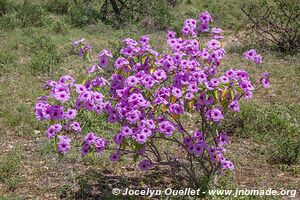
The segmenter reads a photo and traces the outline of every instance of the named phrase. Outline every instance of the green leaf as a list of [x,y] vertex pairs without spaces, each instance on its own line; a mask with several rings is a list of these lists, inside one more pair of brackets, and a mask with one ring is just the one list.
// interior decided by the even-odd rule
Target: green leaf
[[217,100],[218,101],[220,97],[220,92],[218,90],[214,90],[213,92],[215,100]]
[[235,92],[232,90],[230,90],[231,99],[233,100],[235,96]]

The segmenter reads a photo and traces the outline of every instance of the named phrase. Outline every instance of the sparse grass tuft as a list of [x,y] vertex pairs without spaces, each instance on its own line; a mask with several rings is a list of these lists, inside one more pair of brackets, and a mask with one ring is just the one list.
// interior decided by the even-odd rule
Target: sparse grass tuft
[[17,172],[20,166],[21,162],[23,158],[23,155],[21,151],[14,149],[7,154],[2,156],[1,155],[0,170],[0,181],[6,185],[11,190],[15,190],[18,186],[18,185],[21,180],[21,178],[18,174],[17,176]]

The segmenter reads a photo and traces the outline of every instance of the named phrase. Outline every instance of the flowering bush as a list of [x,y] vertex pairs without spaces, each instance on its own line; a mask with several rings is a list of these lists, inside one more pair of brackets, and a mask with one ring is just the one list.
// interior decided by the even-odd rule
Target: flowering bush
[[[63,76],[57,81],[49,80],[43,87],[50,95],[38,97],[35,107],[35,113],[38,120],[49,120],[51,124],[45,133],[47,138],[56,140],[58,151],[62,154],[66,154],[71,148],[72,140],[82,138],[81,155],[85,156],[90,152],[112,151],[109,159],[113,162],[119,161],[122,157],[132,155],[135,161],[139,161],[138,167],[142,170],[154,169],[163,165],[184,170],[187,174],[188,179],[197,187],[201,181],[198,176],[204,175],[208,183],[212,176],[224,174],[224,170],[234,170],[234,164],[225,157],[225,146],[230,142],[227,134],[220,128],[224,119],[232,113],[241,111],[239,104],[241,99],[251,99],[255,86],[260,84],[264,87],[269,87],[269,74],[264,71],[254,84],[247,71],[230,69],[224,72],[220,72],[220,67],[225,56],[225,51],[222,47],[222,29],[216,28],[210,29],[209,25],[213,21],[208,11],[200,14],[199,19],[186,19],[182,31],[182,37],[177,37],[175,32],[168,31],[166,39],[171,52],[162,55],[151,48],[148,36],[142,36],[138,42],[129,38],[122,41],[124,45],[120,52],[120,56],[115,60],[111,52],[104,50],[98,54],[94,63],[87,70],[87,77],[83,84],[76,83],[75,79],[67,75]],[[83,111],[106,116],[109,123],[114,124],[119,124],[121,128],[112,138],[103,138],[92,132],[82,134],[81,125],[77,122]],[[92,46],[88,45],[84,39],[73,41],[74,48],[80,48],[78,55],[92,61]],[[254,50],[245,52],[244,57],[261,69],[260,65],[262,57]],[[192,127],[186,127],[186,116],[194,116],[196,121]],[[177,148],[170,153],[169,148]]]

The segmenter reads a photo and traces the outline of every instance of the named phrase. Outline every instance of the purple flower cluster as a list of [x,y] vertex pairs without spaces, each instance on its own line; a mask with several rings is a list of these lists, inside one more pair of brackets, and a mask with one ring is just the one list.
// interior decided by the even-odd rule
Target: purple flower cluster
[[244,58],[248,60],[257,64],[257,65],[261,64],[262,60],[262,56],[258,54],[257,53],[255,49],[252,49],[247,51],[243,54],[244,56]]
[[208,32],[209,30],[209,25],[212,21],[213,23],[213,20],[211,16],[208,12],[204,12],[199,15],[199,19],[200,23],[199,28],[202,32]]
[[[172,31],[168,31],[166,37],[167,43],[170,48],[170,53],[159,53],[152,48],[149,42],[149,36],[145,35],[138,40],[127,38],[122,41],[123,45],[117,58],[113,57],[112,53],[107,50],[103,50],[96,56],[96,60],[87,70],[86,80],[81,84],[77,83],[71,76],[63,76],[57,81],[47,81],[43,88],[49,92],[48,96],[38,97],[35,107],[35,112],[37,120],[48,120],[52,123],[46,131],[46,137],[50,139],[58,137],[58,151],[64,154],[70,149],[71,139],[61,134],[71,132],[77,135],[82,132],[79,122],[87,119],[81,116],[81,113],[88,113],[93,116],[104,115],[110,124],[117,124],[121,126],[112,139],[114,147],[109,159],[114,162],[119,161],[121,157],[131,154],[136,158],[141,160],[138,165],[141,170],[147,170],[162,163],[163,157],[159,152],[165,147],[160,145],[157,140],[167,140],[176,143],[187,156],[191,156],[196,159],[203,158],[216,168],[215,173],[222,173],[225,169],[234,170],[234,164],[225,158],[225,145],[229,143],[229,139],[226,133],[218,133],[221,122],[228,115],[233,112],[240,112],[240,100],[252,98],[254,86],[247,71],[230,69],[224,72],[219,70],[226,53],[220,41],[223,37],[221,28],[212,28],[209,34],[210,25],[213,21],[211,16],[208,12],[204,12],[199,15],[199,19],[185,19],[181,37]],[[108,141],[91,132],[84,136],[81,151],[83,156],[93,150],[100,153],[109,148]],[[192,113],[200,117],[202,129],[194,132],[192,136],[189,132],[192,127],[185,127],[182,121],[187,115]],[[72,42],[74,47],[79,47],[80,55],[86,56],[92,52],[91,46],[87,45],[84,39]],[[249,50],[243,56],[248,60],[260,65],[262,57],[253,50]],[[258,81],[264,87],[269,87],[269,73],[263,73]],[[203,35],[210,36],[210,40]],[[181,162],[178,158],[176,162]]]
[[[69,76],[62,76],[57,82],[52,80],[46,82],[42,89],[49,91],[49,96],[43,96],[38,98],[35,107],[35,115],[38,120],[48,120],[51,122],[61,121],[65,124],[63,126],[58,123],[50,125],[45,134],[47,138],[52,139],[56,137],[60,138],[58,145],[58,152],[65,154],[70,148],[71,139],[65,139],[67,136],[62,137],[61,135],[65,132],[73,132],[77,134],[81,133],[81,128],[80,123],[74,120],[77,116],[77,114],[82,107],[89,111],[93,111],[96,113],[101,113],[105,104],[103,101],[103,95],[99,92],[91,90],[95,87],[99,88],[104,86],[109,82],[102,77],[96,77],[90,82],[86,81],[84,85],[79,84],[75,84],[75,80]],[[104,145],[101,143],[102,139],[97,137],[94,144],[96,151],[100,153],[104,150],[106,143]],[[72,90],[77,96],[75,104],[75,108],[68,107],[69,103],[71,100],[71,96]],[[83,151],[88,150],[91,145],[92,144],[83,146]],[[54,101],[54,105],[49,103]]]
[[90,150],[94,148],[97,153],[101,153],[106,149],[104,148],[108,145],[108,141],[102,138],[95,135],[95,133],[91,132],[84,137],[84,140],[83,145],[81,149],[81,155],[84,156],[89,153]]
[[71,144],[70,146],[71,139],[67,136],[58,136],[59,140],[59,142],[57,144],[58,151],[63,154],[66,154],[71,148]]

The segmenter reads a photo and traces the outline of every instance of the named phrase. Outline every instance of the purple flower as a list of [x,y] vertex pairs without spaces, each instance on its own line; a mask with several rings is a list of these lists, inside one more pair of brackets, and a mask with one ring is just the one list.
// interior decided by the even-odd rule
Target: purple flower
[[104,150],[106,145],[106,141],[103,139],[98,137],[97,139],[96,137],[95,144],[95,148],[97,152],[98,153],[102,153]]
[[48,109],[50,115],[50,119],[56,120],[60,120],[64,118],[63,117],[64,111],[62,106],[53,106],[49,107],[49,111]]
[[188,137],[186,137],[183,139],[183,143],[186,145],[191,145],[193,142],[192,138]]
[[193,154],[194,154],[194,146],[195,145],[192,144],[188,145],[187,149],[188,153]]
[[159,123],[158,128],[159,126],[159,131],[165,135],[166,136],[172,136],[173,134],[173,132],[175,129],[174,125],[169,121],[163,121]]
[[151,162],[148,160],[145,159],[141,161],[138,165],[140,169],[140,170],[145,171],[145,170],[149,170],[152,166]]
[[93,132],[91,132],[87,134],[84,138],[84,142],[89,145],[93,144],[95,141],[97,137]]
[[90,147],[90,145],[86,144],[82,146],[84,147],[81,148],[81,155],[84,156],[88,154]]
[[216,141],[218,145],[222,147],[223,146],[229,143],[229,138],[227,134],[225,133],[221,133],[223,134],[219,134],[216,138]]
[[88,89],[84,88],[86,87],[80,84],[75,84],[76,92],[80,94],[86,91]]
[[74,40],[72,43],[73,46],[76,47],[83,43],[84,43],[85,39],[83,38],[82,38],[78,40]]
[[126,114],[126,119],[130,124],[134,124],[137,123],[138,119],[139,120],[141,113],[139,110],[133,110],[131,111]]
[[67,120],[74,119],[76,115],[76,110],[74,109],[68,109],[64,114],[64,118]]
[[127,86],[132,87],[140,82],[138,80],[135,76],[129,76],[126,80],[126,82]]
[[140,43],[143,45],[148,45],[149,43],[149,36],[147,35],[143,35],[145,36],[141,36],[140,39]]
[[62,128],[63,127],[59,124],[56,124],[52,125],[47,129],[45,133],[46,137],[50,139],[55,137],[56,133],[60,132]]
[[144,144],[147,140],[147,135],[143,133],[140,133],[136,135],[135,141],[140,144]]
[[124,135],[121,133],[123,132],[117,134],[113,137],[113,141],[116,142],[114,143],[120,145],[124,140]]
[[192,93],[197,93],[198,91],[198,87],[196,83],[192,83],[188,85],[188,90]]
[[258,65],[261,64],[262,60],[262,56],[258,54],[257,53],[255,49],[251,49],[247,51],[243,54],[244,58],[252,62],[254,62]]
[[270,88],[270,86],[271,86],[268,78],[262,78],[261,81],[263,87],[266,88]]
[[152,135],[152,131],[151,130],[147,128],[143,128],[140,132],[140,134],[143,134],[147,136],[148,137]]
[[184,110],[182,106],[176,103],[175,104],[171,104],[169,108],[169,112],[172,114],[183,114],[184,112]]
[[125,67],[124,66],[129,64],[128,60],[124,59],[126,58],[120,57],[118,58],[117,58],[114,64],[115,68],[118,69]]
[[199,28],[201,32],[208,32],[209,30],[209,24],[207,23],[204,23],[200,24]]
[[227,165],[229,170],[233,171],[234,170],[234,166],[232,162],[231,161],[227,161]]
[[127,126],[123,126],[125,127],[122,127],[121,134],[125,137],[131,136],[133,132],[131,128]]
[[204,140],[202,132],[198,130],[199,131],[195,131],[193,137],[199,141],[199,142],[203,142]]
[[172,31],[168,31],[166,37],[168,39],[172,39],[176,37],[176,32]]
[[103,49],[98,55],[99,58],[105,56],[106,57],[113,58],[113,56],[111,52],[107,50]]
[[226,76],[222,76],[218,79],[223,83],[229,83],[229,78]]
[[155,129],[155,124],[153,120],[146,120],[147,127],[150,129]]
[[178,99],[181,97],[183,96],[181,95],[183,95],[181,90],[178,88],[174,87],[172,90],[172,95]]
[[61,77],[58,82],[60,84],[68,86],[73,86],[75,82],[75,79],[68,75],[65,75]]
[[109,159],[113,162],[117,162],[119,159],[119,154],[117,153],[112,153],[109,158],[111,158]]
[[122,41],[124,45],[129,46],[137,46],[138,44],[138,42],[130,38],[127,38]]
[[211,15],[206,11],[202,13],[199,15],[199,20],[203,23],[209,23],[213,21]]
[[88,101],[92,98],[92,95],[90,91],[86,91],[82,93],[81,93],[79,97],[80,100],[83,101],[87,102]]
[[237,100],[233,100],[229,105],[230,110],[234,111],[235,112],[239,112],[240,110],[239,102]]
[[59,139],[59,141],[57,145],[58,151],[63,154],[65,154],[69,151],[71,147],[70,145],[71,139],[66,136],[60,136]]
[[186,94],[185,99],[190,100],[192,100],[194,97],[193,93],[189,92],[187,93]]
[[87,55],[88,53],[92,51],[92,46],[88,45],[87,43],[83,48],[80,48],[79,53],[79,57],[83,57]]
[[193,147],[193,152],[195,155],[199,155],[203,154],[204,150],[204,143],[197,143],[199,144],[195,144]]
[[99,59],[99,63],[102,67],[106,67],[107,66],[109,62],[106,56],[100,56]]
[[218,28],[212,28],[212,29],[211,33],[214,39],[223,39],[224,37],[222,35],[222,29]]
[[58,92],[54,94],[54,98],[61,102],[62,103],[64,103],[70,99],[70,98],[69,94],[65,91],[60,91],[62,92]]
[[167,78],[166,74],[164,70],[158,69],[160,70],[156,70],[153,74],[154,78],[157,80],[163,80]]
[[213,109],[212,109],[210,113],[210,117],[213,121],[218,122],[224,118],[222,113],[219,109],[215,108]]
[[72,121],[74,122],[70,122],[68,123],[64,126],[65,130],[70,131],[74,131],[75,133],[79,133],[81,130],[80,124],[78,122]]
[[212,87],[216,87],[220,84],[220,80],[217,78],[212,78],[209,83],[210,86]]
[[216,49],[220,48],[220,42],[217,40],[213,39],[211,40],[207,43],[207,47],[212,50],[216,50]]

